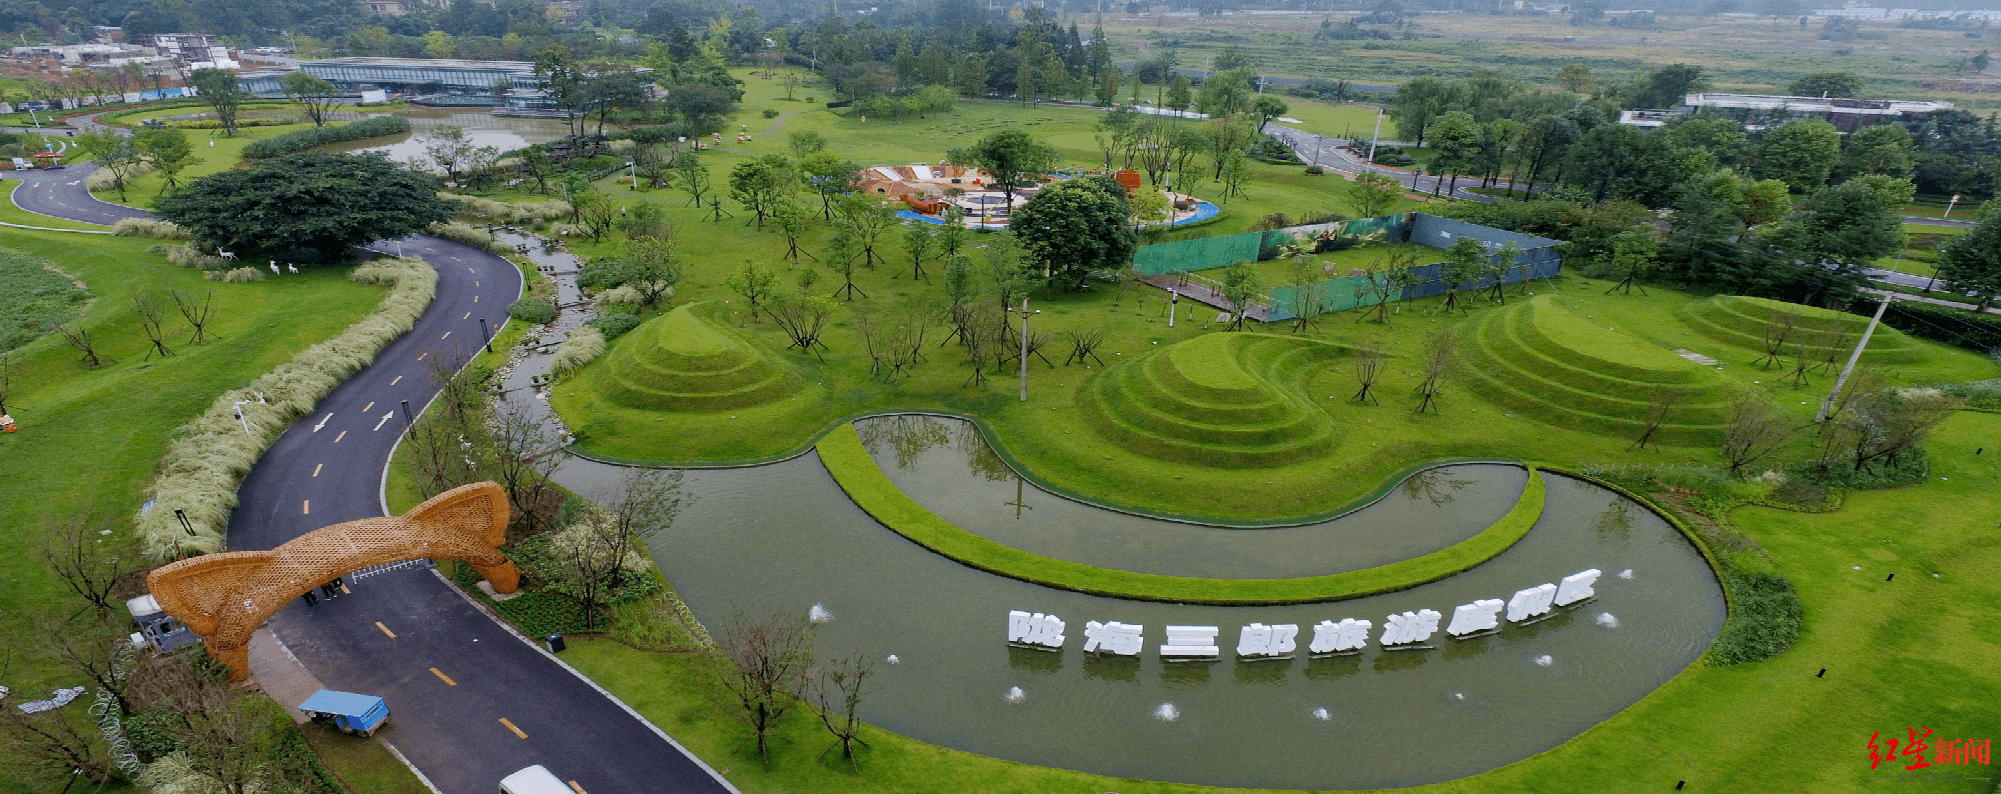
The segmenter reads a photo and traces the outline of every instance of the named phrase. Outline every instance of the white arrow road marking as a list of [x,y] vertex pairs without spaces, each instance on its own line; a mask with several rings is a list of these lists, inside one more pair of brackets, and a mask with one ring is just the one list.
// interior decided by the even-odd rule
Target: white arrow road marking
[[315,433],[322,429],[329,420],[333,414],[331,412],[318,423],[314,426],[313,431]]
[[394,411],[386,412],[385,414],[375,427],[374,430],[379,430],[381,426],[394,416]]

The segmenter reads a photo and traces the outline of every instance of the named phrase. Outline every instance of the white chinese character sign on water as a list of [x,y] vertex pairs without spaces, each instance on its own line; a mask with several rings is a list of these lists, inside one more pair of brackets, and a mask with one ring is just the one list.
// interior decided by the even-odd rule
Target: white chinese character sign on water
[[1555,585],[1545,583],[1538,586],[1517,591],[1508,603],[1507,619],[1512,622],[1518,622],[1548,613],[1558,590]]
[[1359,652],[1367,643],[1367,636],[1373,625],[1371,621],[1346,618],[1338,623],[1328,620],[1323,620],[1315,625],[1314,637],[1308,648],[1314,654],[1326,654],[1348,652]]
[[1159,647],[1160,656],[1175,658],[1198,658],[1219,656],[1220,648],[1214,643],[1220,631],[1217,626],[1182,626],[1170,625],[1165,627],[1167,643]]
[[1505,607],[1504,602],[1498,599],[1481,599],[1455,608],[1453,619],[1446,629],[1448,633],[1458,638],[1470,634],[1492,630],[1498,628],[1497,614]]
[[1143,649],[1144,625],[1126,624],[1115,621],[1104,623],[1090,621],[1086,623],[1085,635],[1087,639],[1084,648],[1085,652],[1107,653],[1123,656],[1137,656]]
[[[1521,623],[1551,613],[1555,607],[1574,607],[1595,598],[1594,586],[1602,572],[1589,569],[1562,578],[1559,584],[1543,584],[1516,591],[1509,600],[1481,599],[1456,607],[1446,632],[1458,640],[1470,640],[1500,631],[1502,610],[1508,622]],[[1296,649],[1299,625],[1252,623],[1241,627],[1235,653],[1247,660],[1285,658]],[[1056,615],[1015,610],[1008,613],[1007,640],[1010,644],[1048,650],[1064,648],[1066,623]],[[1338,622],[1323,619],[1314,625],[1309,650],[1313,655],[1341,655],[1359,653],[1366,645],[1374,623],[1347,617]],[[1217,626],[1165,625],[1165,643],[1159,646],[1159,654],[1169,661],[1212,660],[1220,657]],[[1442,615],[1437,610],[1421,609],[1388,615],[1378,642],[1388,649],[1430,648],[1422,645],[1438,631]],[[1144,625],[1091,621],[1085,623],[1085,652],[1137,657],[1145,648]]]
[[1559,588],[1554,600],[1556,606],[1565,606],[1594,597],[1593,584],[1602,575],[1598,569],[1590,569],[1561,579]]
[[1013,643],[1059,649],[1063,646],[1065,623],[1055,616],[1021,611],[1009,611],[1007,641]]
[[1442,614],[1432,609],[1422,609],[1415,612],[1409,611],[1387,616],[1383,633],[1379,641],[1384,645],[1397,645],[1422,642],[1430,638],[1437,629]]
[[1295,639],[1300,628],[1295,624],[1266,625],[1259,623],[1253,623],[1242,627],[1236,653],[1245,657],[1276,658],[1292,652],[1296,647]]

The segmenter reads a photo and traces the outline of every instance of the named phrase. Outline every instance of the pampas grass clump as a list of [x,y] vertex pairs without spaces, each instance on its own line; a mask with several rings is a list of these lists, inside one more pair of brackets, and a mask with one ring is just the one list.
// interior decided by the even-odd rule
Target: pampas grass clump
[[227,269],[232,261],[199,249],[192,243],[179,243],[177,244],[160,244],[152,247],[150,251],[164,256],[171,264],[211,271]]
[[438,198],[456,204],[458,212],[485,220],[504,223],[529,225],[537,222],[569,217],[573,210],[568,202],[556,198],[535,202],[505,202],[439,191]]
[[117,236],[127,236],[159,239],[192,240],[191,233],[171,222],[152,218],[126,218],[118,221],[112,226],[112,233]]
[[572,332],[557,349],[554,355],[550,371],[552,375],[561,376],[578,369],[600,356],[606,350],[606,341],[604,335],[597,328],[586,326]]
[[[108,169],[96,169],[85,178],[85,185],[88,190],[94,191],[116,190],[118,180],[115,174]],[[125,175],[127,187],[130,187],[131,180],[156,169],[150,164],[144,162],[133,165]]]
[[265,280],[265,272],[253,267],[245,266],[223,271],[210,271],[205,273],[205,277],[211,280],[233,283],[254,282]]
[[504,255],[517,253],[512,247],[500,241],[489,233],[462,222],[434,223],[427,227],[426,234],[476,247],[490,252]]
[[[641,306],[644,301],[644,295],[636,288],[629,285],[623,285],[611,289],[603,290],[595,296],[594,300],[601,307],[613,304],[624,304],[634,306]],[[673,297],[672,287],[662,293],[662,300]]]
[[[357,268],[351,278],[361,283],[394,284],[376,310],[330,340],[310,347],[245,387],[222,393],[203,414],[187,425],[182,438],[169,447],[146,494],[158,503],[135,521],[145,553],[155,561],[169,559],[177,548],[183,553],[213,553],[223,547],[229,513],[237,504],[236,489],[268,446],[290,423],[312,411],[316,403],[352,374],[367,366],[385,345],[409,331],[435,295],[438,274],[420,259],[410,258],[372,261]],[[183,510],[196,531],[190,538],[173,516],[176,508]],[[243,401],[244,422],[235,417],[235,403]],[[225,279],[240,271],[257,272],[247,266],[225,274]]]

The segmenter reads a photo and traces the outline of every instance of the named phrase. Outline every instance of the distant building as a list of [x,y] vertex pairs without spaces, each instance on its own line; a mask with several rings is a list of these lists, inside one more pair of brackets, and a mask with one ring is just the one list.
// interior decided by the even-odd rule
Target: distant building
[[1760,130],[1799,118],[1819,118],[1829,122],[1844,133],[1885,121],[1906,121],[1954,107],[1953,103],[1942,101],[1865,99],[1699,93],[1686,95],[1682,106],[1675,109],[1639,109],[1622,112],[1618,123],[1640,127],[1660,127],[1677,117],[1706,112],[1711,115],[1743,121],[1749,130]]
[[236,70],[242,66],[230,57],[228,47],[213,35],[201,33],[152,34],[149,42],[158,56],[172,59],[186,71],[205,68]]
[[[347,57],[299,62],[299,69],[326,80],[348,95],[359,96],[368,91],[379,90],[415,103],[443,106],[498,107],[528,115],[555,113],[554,103],[539,89],[532,62],[370,57]],[[293,69],[281,68],[239,74],[239,90],[269,98],[284,96],[280,80]],[[636,69],[641,75],[651,74],[651,69]]]

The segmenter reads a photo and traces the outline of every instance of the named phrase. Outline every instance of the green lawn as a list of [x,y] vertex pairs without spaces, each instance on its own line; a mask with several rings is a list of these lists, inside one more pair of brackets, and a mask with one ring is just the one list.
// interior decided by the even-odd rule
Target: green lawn
[[29,212],[18,207],[12,202],[12,192],[22,181],[17,179],[0,179],[0,222],[46,228],[106,231],[110,228],[102,225],[78,222]]
[[[236,168],[242,159],[242,150],[252,142],[313,126],[309,123],[241,128],[237,137],[224,137],[220,130],[185,130],[198,160],[185,168],[177,177],[183,183],[207,175]],[[129,181],[126,190],[126,200],[121,201],[116,190],[96,191],[95,195],[102,200],[150,209],[154,200],[165,186],[163,176],[156,172],[141,175]],[[200,113],[206,109],[200,107],[173,107],[146,111],[119,119],[121,123],[135,127],[144,119]],[[281,115],[289,115],[304,119],[303,112],[283,105],[258,105],[246,109],[243,114],[244,119]]]
[[[76,603],[39,559],[43,522],[78,515],[101,521],[116,532],[126,533],[156,463],[180,425],[204,411],[219,393],[241,385],[374,310],[384,291],[348,282],[345,268],[312,269],[300,275],[254,283],[228,284],[203,280],[195,270],[173,266],[148,251],[150,240],[0,229],[0,244],[51,261],[84,282],[95,299],[80,320],[111,364],[88,371],[60,337],[44,337],[15,351],[22,364],[8,405],[21,430],[0,436],[0,511],[8,519],[0,533],[0,613],[16,618]],[[131,294],[148,289],[214,290],[216,309],[208,345],[187,346],[188,329],[168,304],[171,359],[147,358],[148,344],[137,330]],[[6,682],[21,693],[69,681],[72,675],[36,666],[17,656]]]
[[299,727],[320,760],[351,794],[426,794],[429,790],[404,764],[395,758],[379,740],[352,736],[320,723],[306,723]]
[[[1931,726],[1941,738],[1990,738],[2001,730],[2001,650],[1991,605],[2001,600],[2001,579],[1991,576],[2001,553],[1985,523],[2001,512],[2001,458],[1975,453],[2001,435],[2001,415],[1965,412],[1949,421],[1929,446],[1934,476],[1916,488],[1852,494],[1841,511],[1825,515],[1740,507],[1730,519],[1752,545],[1729,553],[1790,576],[1804,605],[1805,625],[1797,645],[1776,659],[1730,667],[1694,666],[1636,704],[1553,750],[1479,776],[1409,790],[1435,793],[1671,790],[1683,779],[1691,791],[1768,792],[1873,792],[1866,745],[1871,733],[1902,737],[1907,726]],[[942,748],[870,728],[860,773],[849,771],[836,754],[819,755],[832,741],[809,712],[794,712],[781,724],[771,772],[762,768],[740,722],[702,693],[712,689],[699,656],[639,652],[608,640],[573,640],[565,659],[648,717],[746,792],[1174,792],[1219,790],[1112,778],[1019,764]],[[1938,791],[1989,792],[1991,781],[1930,784]],[[1992,777],[1994,767],[1948,768],[1970,777]]]
[[[1418,254],[1417,264],[1431,264],[1443,260],[1443,251],[1419,244],[1403,243],[1384,246],[1368,246],[1332,252],[1308,255],[1297,259],[1276,259],[1255,263],[1254,268],[1269,294],[1270,288],[1293,285],[1296,262],[1305,261],[1317,280],[1345,277],[1354,269],[1365,269],[1372,265],[1382,265],[1390,253],[1397,251],[1410,251]],[[1201,275],[1213,279],[1221,277],[1219,272],[1206,272]]]

